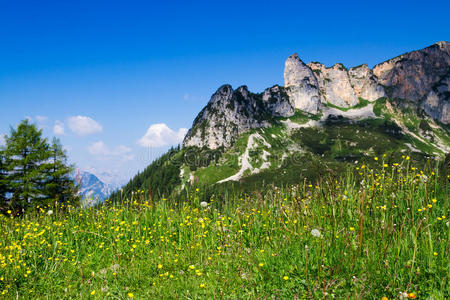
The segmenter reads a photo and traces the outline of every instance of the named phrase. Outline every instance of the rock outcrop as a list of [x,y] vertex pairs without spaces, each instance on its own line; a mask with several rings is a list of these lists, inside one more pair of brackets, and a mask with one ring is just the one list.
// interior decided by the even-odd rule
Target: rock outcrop
[[289,97],[286,92],[285,89],[277,85],[276,85],[271,88],[267,89],[262,93],[261,98],[267,111],[271,113],[274,116],[287,117],[294,115],[295,109],[289,100]]
[[347,108],[358,104],[358,97],[371,101],[374,101],[385,96],[384,89],[378,82],[377,78],[366,64],[355,67],[348,70],[341,64],[336,64],[330,68],[326,68],[323,64],[316,62],[312,62],[308,64],[315,76],[319,84],[319,88],[321,96],[321,100],[324,104],[328,102],[334,105]]
[[285,63],[284,78],[286,91],[289,96],[290,103],[295,109],[299,109],[314,114],[318,112],[320,105],[320,101],[319,86],[317,80],[312,71],[295,53],[288,58]]
[[229,148],[240,134],[253,128],[272,126],[275,117],[290,117],[298,110],[313,114],[317,113],[328,103],[341,107],[348,108],[358,104],[359,97],[372,102],[382,97],[405,99],[416,108],[424,112],[435,120],[445,124],[450,124],[450,42],[439,42],[424,49],[407,53],[377,65],[372,70],[365,64],[347,69],[340,63],[328,68],[320,63],[312,62],[307,65],[294,53],[285,61],[284,77],[285,87],[275,86],[259,94],[250,93],[245,85],[235,90],[228,84],[220,87],[203,110],[198,115],[183,142],[184,147],[193,146],[214,149],[221,147]]
[[313,71],[317,79],[321,93],[321,101],[325,103],[329,102],[334,105],[342,107],[350,107],[356,105],[358,102],[358,97],[351,85],[349,75],[346,68],[341,64],[336,64],[330,68],[327,68],[323,65],[319,63],[310,63],[310,67]]
[[356,67],[350,68],[348,72],[351,84],[357,96],[370,101],[374,101],[382,97],[385,97],[385,92],[383,87],[378,83],[378,79],[373,73],[373,71],[369,68],[367,64],[364,64]]
[[388,87],[388,96],[392,98],[397,98],[418,101],[430,92],[434,85],[442,79],[450,70],[450,42],[439,42],[424,49],[407,53],[386,61],[373,67],[374,74],[377,76],[380,83]]
[[199,114],[194,121],[192,128],[189,130],[183,142],[183,147],[194,146],[201,148],[205,147],[210,149],[214,149],[231,146],[238,135],[253,128],[267,127],[271,125],[271,119],[274,117],[284,117],[293,115],[295,110],[290,104],[287,94],[284,92],[284,88],[277,86],[266,89],[262,94],[254,94],[248,91],[247,86],[241,86],[234,91],[230,85],[224,85],[216,91],[207,105]]
[[450,99],[449,92],[450,54],[450,43],[445,41],[441,41],[421,50],[409,52],[384,62],[375,66],[373,69],[374,74],[378,77],[378,81],[386,87],[387,97],[394,98],[404,99],[415,102],[419,106],[429,115],[434,119],[445,124],[449,124],[449,103]]
[[421,107],[427,115],[431,116],[433,119],[438,121],[444,124],[450,124],[450,72],[437,83],[433,87],[431,91],[427,94],[422,102]]

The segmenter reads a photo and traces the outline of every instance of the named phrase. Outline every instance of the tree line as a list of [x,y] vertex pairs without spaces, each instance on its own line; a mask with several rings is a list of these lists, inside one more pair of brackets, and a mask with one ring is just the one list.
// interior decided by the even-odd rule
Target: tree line
[[0,213],[19,215],[34,209],[63,204],[79,205],[80,199],[77,195],[77,188],[75,182],[69,177],[74,167],[68,164],[66,152],[58,139],[54,137],[51,142],[42,136],[42,130],[37,128],[35,124],[31,124],[28,120],[24,120],[15,128],[11,127],[9,135],[5,135],[5,145],[0,147]]

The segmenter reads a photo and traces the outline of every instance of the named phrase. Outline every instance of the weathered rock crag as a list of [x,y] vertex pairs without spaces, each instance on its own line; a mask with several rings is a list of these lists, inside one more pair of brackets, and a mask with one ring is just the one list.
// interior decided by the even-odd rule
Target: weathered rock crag
[[313,62],[306,64],[295,54],[289,56],[285,63],[284,76],[285,87],[274,86],[259,94],[250,93],[245,85],[233,90],[230,85],[224,85],[215,92],[206,106],[195,119],[183,142],[183,147],[195,146],[213,149],[230,147],[240,134],[253,128],[272,126],[274,117],[291,117],[297,109],[312,114],[318,114],[324,105],[330,104],[345,108],[355,106],[361,98],[372,102],[382,97],[407,100],[412,103],[416,108],[435,120],[444,124],[450,124],[450,42],[439,42],[424,49],[410,52],[378,64],[372,70],[365,64],[348,69],[343,64],[337,64],[327,68],[322,63]]

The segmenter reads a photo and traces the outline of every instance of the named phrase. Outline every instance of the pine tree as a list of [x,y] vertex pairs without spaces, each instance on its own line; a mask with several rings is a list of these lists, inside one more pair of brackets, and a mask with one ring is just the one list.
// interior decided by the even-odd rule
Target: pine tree
[[7,207],[7,200],[6,195],[8,191],[7,192],[6,177],[7,173],[6,168],[4,155],[4,151],[1,147],[0,150],[0,211]]
[[11,128],[10,135],[5,137],[6,145],[3,149],[0,149],[0,211],[12,210],[16,213],[22,213],[27,209],[46,206],[51,206],[57,203],[61,203],[79,205],[79,197],[76,196],[77,192],[76,186],[69,176],[73,169],[67,162],[67,157],[61,144],[58,139],[53,139],[51,146],[46,139],[42,137],[42,130],[38,130],[34,124],[30,124],[28,120],[24,120],[18,125],[17,129]]
[[69,176],[73,169],[73,167],[67,164],[67,156],[58,138],[54,138],[49,149],[51,154],[49,160],[46,165],[46,170],[47,180],[45,184],[45,189],[44,193],[46,197],[46,201],[51,203],[56,202],[61,204],[64,203],[78,204],[78,200],[76,196],[76,187],[73,181]]
[[12,209],[23,211],[32,205],[41,204],[46,195],[42,194],[45,183],[45,171],[46,166],[45,162],[49,159],[50,155],[49,147],[46,139],[42,137],[42,130],[38,130],[34,124],[30,124],[28,120],[24,120],[18,125],[17,129],[11,128],[10,135],[6,137],[6,148],[4,152],[7,173],[6,183],[12,194],[9,204]]

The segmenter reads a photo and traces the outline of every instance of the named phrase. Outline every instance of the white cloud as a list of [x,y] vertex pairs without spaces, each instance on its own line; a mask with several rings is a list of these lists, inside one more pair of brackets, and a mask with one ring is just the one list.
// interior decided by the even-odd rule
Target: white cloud
[[176,131],[170,129],[167,125],[163,123],[154,124],[149,127],[145,135],[137,142],[140,146],[147,147],[160,147],[170,145],[174,145],[179,143],[182,141],[188,130],[185,128],[181,128]]
[[187,92],[184,96],[184,100],[189,100],[190,96]]
[[103,129],[102,125],[100,124],[96,121],[89,117],[85,116],[73,116],[68,119],[68,125],[71,130],[76,134],[80,136],[84,136],[101,132]]
[[56,135],[63,135],[65,134],[65,130],[64,123],[60,121],[56,120],[53,129],[53,133]]
[[6,144],[4,136],[4,134],[0,134],[0,146],[4,146]]
[[48,119],[48,117],[44,116],[37,115],[36,118],[36,119],[39,123],[43,123],[47,121]]
[[104,141],[98,141],[89,146],[88,147],[89,152],[94,155],[108,155],[110,154],[110,150],[109,149],[103,142]]
[[35,118],[37,122],[37,125],[38,129],[42,129],[47,128],[47,124],[48,118],[47,116],[36,115]]
[[116,147],[114,151],[115,154],[120,155],[118,154],[123,154],[131,152],[131,148],[127,147],[123,145],[120,145]]
[[98,141],[88,146],[88,152],[98,158],[103,160],[118,159],[122,161],[126,161],[134,159],[134,155],[131,154],[132,149],[123,145],[118,146],[111,150],[103,141]]

